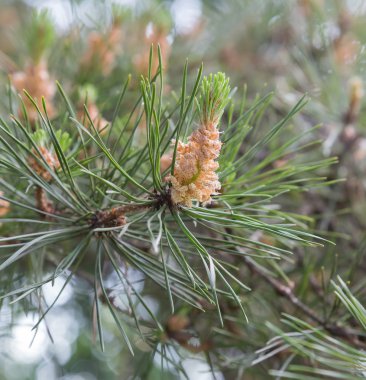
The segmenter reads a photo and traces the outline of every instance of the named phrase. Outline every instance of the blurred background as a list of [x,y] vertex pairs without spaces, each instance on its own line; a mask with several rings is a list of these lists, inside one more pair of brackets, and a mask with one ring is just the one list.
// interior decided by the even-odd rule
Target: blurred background
[[[246,91],[249,98],[255,99],[257,95],[275,91],[274,104],[270,111],[274,117],[285,114],[306,93],[311,101],[293,122],[288,138],[307,131],[319,144],[308,152],[315,160],[338,155],[339,163],[323,174],[334,183],[325,188],[306,192],[296,198],[282,197],[282,207],[312,218],[314,230],[320,229],[323,236],[336,242],[336,246],[327,245],[323,250],[301,252],[291,264],[285,263],[286,274],[300,283],[300,296],[312,305],[324,305],[329,287],[329,279],[338,272],[354,283],[353,292],[365,300],[365,264],[364,259],[366,212],[366,132],[363,93],[365,74],[366,1],[358,0],[337,1],[317,0],[280,1],[212,0],[133,1],[63,0],[0,0],[0,83],[1,87],[0,112],[4,115],[10,107],[6,89],[10,81],[17,91],[21,91],[30,70],[37,70],[38,78],[42,78],[49,109],[59,101],[54,95],[53,84],[56,78],[80,107],[87,92],[89,107],[101,122],[110,120],[123,83],[130,73],[132,88],[137,89],[139,76],[147,73],[150,46],[159,44],[162,50],[167,85],[171,92],[178,91],[186,57],[189,61],[189,80],[194,80],[197,69],[203,61],[205,73],[223,71],[231,78],[232,85]],[[117,331],[109,312],[104,314],[106,352],[102,353],[95,339],[91,309],[93,292],[87,281],[79,278],[66,285],[61,280],[43,288],[46,304],[52,304],[64,285],[64,290],[47,316],[46,322],[31,330],[38,317],[30,310],[13,311],[4,303],[0,316],[0,378],[8,380],[28,379],[43,380],[61,379],[65,380],[128,379],[136,372],[141,379],[179,379],[180,375],[167,365],[162,370],[160,356],[136,339],[138,354],[132,359]],[[232,356],[245,363],[250,361],[255,350],[265,344],[270,335],[260,324],[262,318],[277,323],[285,306],[274,299],[271,291],[251,278],[253,291],[248,302],[258,326],[247,325],[241,348],[232,348]],[[267,369],[280,366],[281,358],[247,371],[239,377],[229,370],[217,370],[213,375],[203,354],[194,355],[188,350],[177,357],[174,351],[170,353],[172,360],[179,360],[191,379],[268,379]],[[129,267],[125,274],[140,290],[144,300],[157,315],[166,315],[158,294],[145,285],[143,276]],[[44,12],[44,23],[35,23],[34,11]],[[109,278],[110,288],[114,286],[117,279]],[[273,144],[286,143],[283,136]],[[123,297],[118,302],[126,303]]]

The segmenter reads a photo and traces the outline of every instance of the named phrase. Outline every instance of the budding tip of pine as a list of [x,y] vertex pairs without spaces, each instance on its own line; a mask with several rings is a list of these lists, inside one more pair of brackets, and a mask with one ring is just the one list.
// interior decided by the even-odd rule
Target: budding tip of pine
[[221,187],[218,176],[216,172],[218,168],[217,158],[219,157],[222,144],[219,139],[220,135],[217,129],[220,119],[229,100],[230,89],[229,82],[224,73],[206,75],[202,80],[200,95],[196,98],[201,122],[199,130],[195,131],[188,137],[188,144],[178,143],[176,159],[174,167],[174,173],[166,178],[171,182],[171,195],[173,203],[192,207],[192,201],[195,200],[204,203],[211,201],[211,196],[218,193],[217,192]]

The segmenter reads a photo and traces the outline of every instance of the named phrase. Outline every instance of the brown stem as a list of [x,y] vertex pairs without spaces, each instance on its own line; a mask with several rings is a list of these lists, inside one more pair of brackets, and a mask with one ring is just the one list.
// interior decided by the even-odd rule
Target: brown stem
[[140,204],[129,204],[127,205],[123,205],[115,207],[105,210],[97,211],[93,216],[91,223],[92,227],[96,228],[101,227],[110,227],[121,226],[126,224],[126,213],[142,210],[147,208],[152,207],[152,205]]
[[344,327],[339,326],[335,324],[330,324],[325,320],[318,316],[316,312],[301,301],[293,292],[293,288],[274,278],[268,274],[262,269],[253,263],[248,257],[244,256],[244,260],[248,268],[254,273],[262,278],[274,288],[278,294],[288,299],[291,303],[302,311],[306,315],[311,319],[320,325],[331,334],[348,339],[350,341],[355,345],[359,347],[365,347],[357,338],[358,332]]
[[322,319],[310,308],[299,300],[299,299],[293,292],[292,287],[283,283],[270,275],[265,271],[254,263],[248,256],[243,256],[245,263],[252,273],[259,275],[261,277],[269,284],[275,289],[278,294],[288,299],[292,304],[296,306],[303,311],[306,315],[319,324],[323,324]]

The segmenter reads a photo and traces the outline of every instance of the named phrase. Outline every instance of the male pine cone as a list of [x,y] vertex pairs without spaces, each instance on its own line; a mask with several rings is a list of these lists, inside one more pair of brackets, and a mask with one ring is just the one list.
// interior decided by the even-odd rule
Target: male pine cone
[[229,81],[222,72],[204,78],[201,87],[201,93],[197,101],[200,118],[200,127],[190,135],[186,144],[178,140],[174,170],[173,174],[167,177],[167,180],[171,182],[171,198],[173,203],[191,207],[194,200],[204,203],[211,202],[211,195],[217,194],[221,187],[220,181],[216,172],[219,166],[217,160],[219,156],[222,144],[219,137],[218,125],[225,108],[229,100],[229,96],[230,90]]

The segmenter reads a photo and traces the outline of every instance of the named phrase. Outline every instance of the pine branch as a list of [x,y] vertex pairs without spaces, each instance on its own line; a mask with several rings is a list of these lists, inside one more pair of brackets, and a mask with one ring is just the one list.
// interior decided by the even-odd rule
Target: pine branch
[[356,347],[365,348],[366,346],[363,342],[358,339],[361,335],[358,331],[345,327],[340,326],[336,324],[329,324],[329,322],[323,319],[311,308],[304,303],[295,295],[294,291],[295,285],[291,286],[287,285],[273,277],[273,276],[264,270],[249,257],[245,253],[241,248],[237,248],[238,252],[242,253],[243,260],[252,273],[259,276],[269,284],[276,292],[276,293],[285,298],[296,308],[300,309],[302,313],[309,317],[314,322],[321,326],[332,335],[346,339]]

